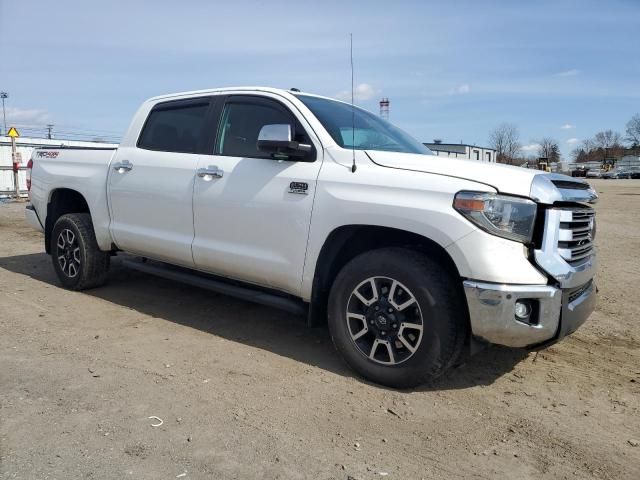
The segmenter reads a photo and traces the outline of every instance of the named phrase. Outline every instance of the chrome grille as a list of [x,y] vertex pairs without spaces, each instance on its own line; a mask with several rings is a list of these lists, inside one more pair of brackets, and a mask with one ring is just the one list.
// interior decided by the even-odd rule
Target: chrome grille
[[558,252],[562,258],[570,264],[576,264],[591,256],[593,249],[593,239],[595,232],[595,211],[590,208],[576,208],[574,209],[559,209],[560,217],[560,223],[558,241]]

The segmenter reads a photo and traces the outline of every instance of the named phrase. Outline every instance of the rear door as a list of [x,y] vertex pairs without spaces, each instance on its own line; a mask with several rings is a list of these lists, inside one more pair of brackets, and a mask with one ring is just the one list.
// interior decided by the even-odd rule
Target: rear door
[[[294,293],[299,293],[305,256],[316,183],[322,160],[322,148],[306,121],[287,100],[263,95],[235,95],[226,97],[216,108],[220,118],[213,150],[201,158],[199,167],[215,174],[196,177],[193,196],[195,236],[192,249],[196,267],[214,273]],[[291,124],[297,141],[313,145],[313,150],[307,158],[274,157],[257,149],[257,138],[262,125]]]
[[192,201],[195,172],[206,145],[211,102],[211,97],[171,101],[156,104],[150,112],[138,138],[137,144],[119,149],[110,169],[108,180],[108,190],[111,213],[111,232],[118,248],[132,253],[185,266],[194,266],[191,248],[194,234]]

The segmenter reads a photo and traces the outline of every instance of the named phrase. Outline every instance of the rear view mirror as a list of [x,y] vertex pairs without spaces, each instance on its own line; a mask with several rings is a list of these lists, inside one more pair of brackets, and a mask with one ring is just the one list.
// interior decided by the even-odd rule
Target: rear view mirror
[[258,149],[263,150],[267,150],[271,148],[288,147],[290,142],[292,141],[292,132],[291,125],[287,124],[272,124],[268,125],[264,125],[261,129],[258,136]]
[[304,157],[307,153],[312,151],[312,146],[307,144],[303,144],[293,141],[293,136],[291,124],[271,124],[269,125],[264,125],[261,129],[258,136],[257,145],[258,150],[273,154],[282,154],[290,156]]

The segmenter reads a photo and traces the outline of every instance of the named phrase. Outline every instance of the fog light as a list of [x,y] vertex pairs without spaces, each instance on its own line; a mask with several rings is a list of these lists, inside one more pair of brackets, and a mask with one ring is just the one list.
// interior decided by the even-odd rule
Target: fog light
[[527,321],[531,315],[532,309],[531,304],[527,301],[517,301],[515,304],[515,315],[517,319],[523,321]]

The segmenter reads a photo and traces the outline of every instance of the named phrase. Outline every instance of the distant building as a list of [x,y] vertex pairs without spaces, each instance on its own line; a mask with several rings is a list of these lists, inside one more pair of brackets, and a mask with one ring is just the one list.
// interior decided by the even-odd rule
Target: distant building
[[434,143],[423,143],[426,147],[433,151],[434,155],[452,158],[468,159],[494,163],[496,162],[496,150],[489,148],[466,144],[456,144],[444,143],[440,140],[434,140]]
[[634,155],[626,155],[619,159],[616,163],[616,167],[627,168],[640,166],[640,156]]
[[[117,147],[117,144],[87,141],[33,138],[19,137],[16,142],[16,152],[21,156],[21,168],[19,172],[19,182],[21,191],[26,195],[26,166],[29,159],[34,148],[45,147],[53,148],[62,146],[83,147]],[[14,187],[11,146],[11,138],[4,136],[0,136],[0,198],[12,195]]]
[[[640,156],[634,155],[625,155],[618,159],[614,159],[613,165],[617,168],[627,169],[630,168],[640,168]],[[571,162],[566,164],[568,172],[580,169],[595,170],[601,169],[603,166],[603,160],[592,160],[594,161],[580,162]]]

